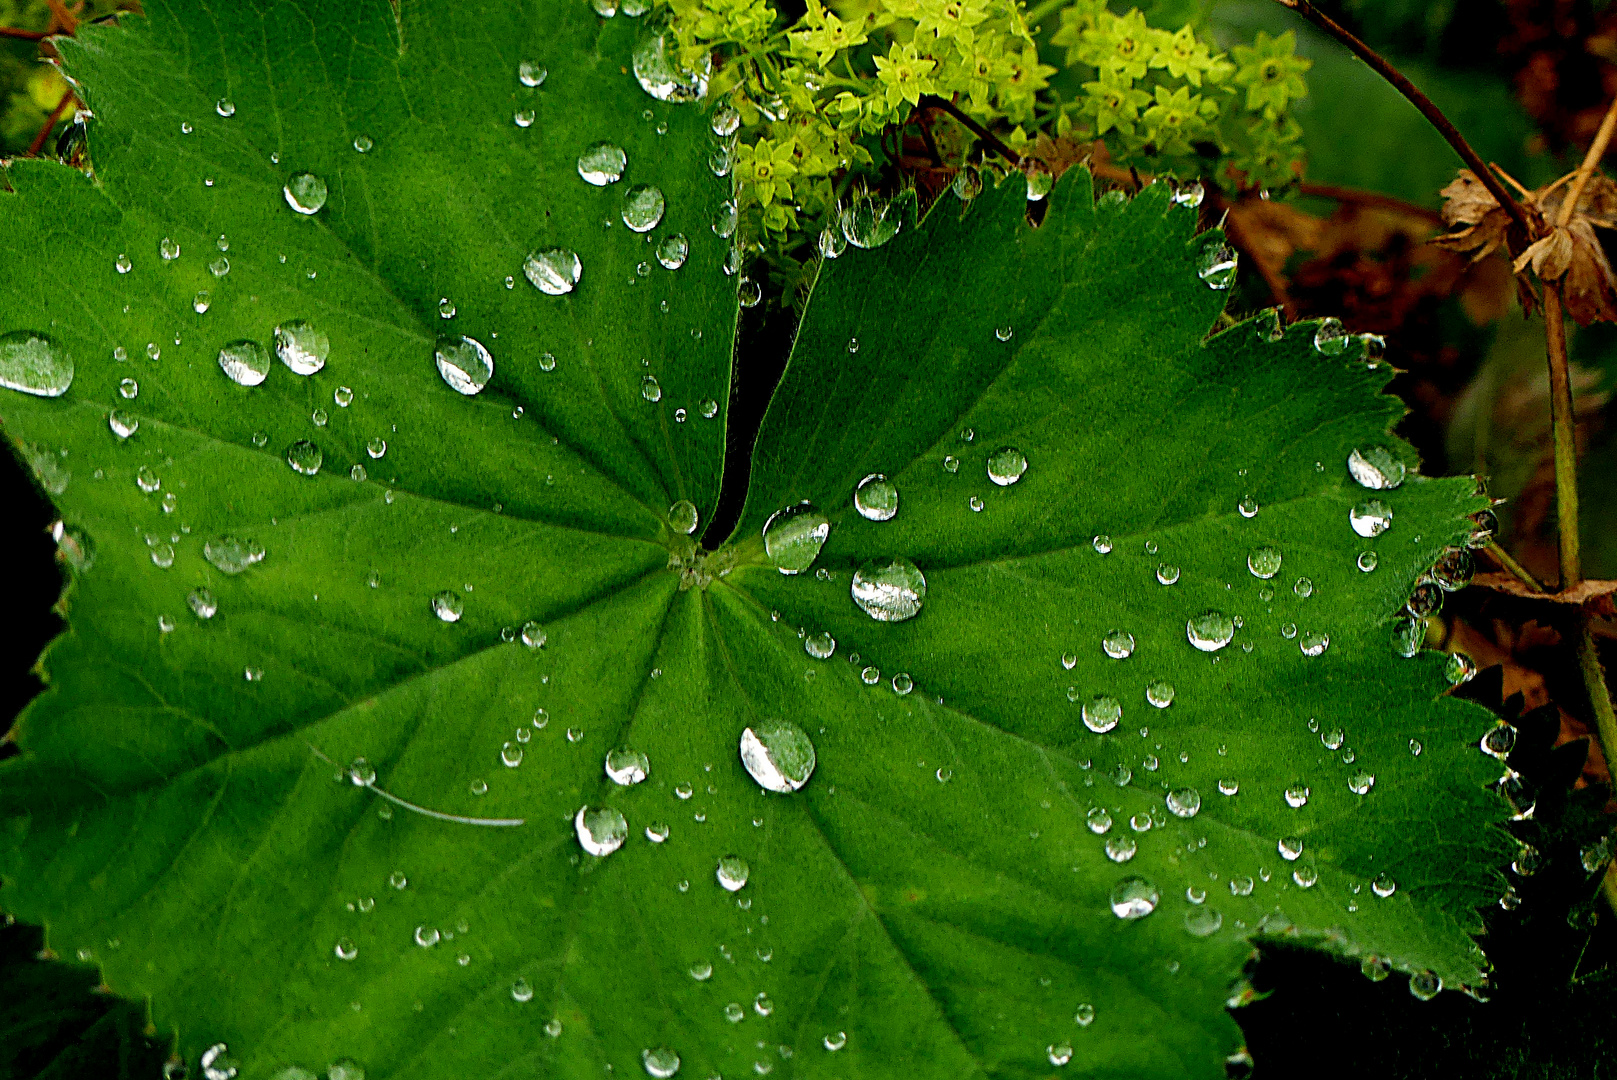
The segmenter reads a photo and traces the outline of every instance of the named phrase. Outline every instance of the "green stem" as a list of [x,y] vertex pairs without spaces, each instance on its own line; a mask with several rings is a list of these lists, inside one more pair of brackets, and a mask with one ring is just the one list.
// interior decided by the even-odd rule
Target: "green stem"
[[1559,284],[1545,283],[1543,300],[1551,397],[1552,428],[1557,506],[1561,592],[1574,587],[1581,581],[1581,562],[1579,546],[1579,502],[1576,471],[1575,421],[1568,363],[1561,291]]
[[1543,585],[1527,570],[1523,567],[1501,546],[1495,541],[1490,541],[1486,549],[1491,556],[1507,571],[1534,591],[1542,594],[1546,591]]
[[1035,26],[1039,21],[1066,6],[1071,0],[1046,0],[1022,16],[1024,24],[1030,27]]

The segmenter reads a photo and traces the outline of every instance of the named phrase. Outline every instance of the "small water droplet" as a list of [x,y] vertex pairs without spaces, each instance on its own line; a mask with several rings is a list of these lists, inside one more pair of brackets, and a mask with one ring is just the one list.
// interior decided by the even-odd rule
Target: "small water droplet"
[[1443,987],[1443,982],[1440,976],[1428,970],[1425,970],[1411,974],[1409,982],[1410,993],[1419,1000],[1427,1001],[1436,997]]
[[461,617],[464,611],[464,602],[460,593],[454,590],[445,590],[434,595],[431,600],[431,608],[435,615],[444,622],[449,623],[457,622]]
[[1330,643],[1329,635],[1321,631],[1313,630],[1304,630],[1298,639],[1298,646],[1303,655],[1309,657],[1319,656],[1326,651]]
[[1374,551],[1364,551],[1359,553],[1355,561],[1359,570],[1366,573],[1374,571],[1378,564],[1378,554]]
[[605,186],[620,180],[626,168],[627,156],[621,148],[609,142],[601,141],[588,146],[577,160],[577,172],[587,182],[596,186]]
[[290,467],[301,475],[312,476],[318,473],[323,463],[323,453],[317,445],[308,440],[298,440],[290,445],[287,450],[286,459]]
[[1215,233],[1209,233],[1197,261],[1197,274],[1209,288],[1220,291],[1229,289],[1235,282],[1238,272],[1239,258],[1236,252],[1222,241],[1222,237]]
[[715,874],[717,882],[727,891],[732,893],[738,891],[748,883],[750,869],[746,861],[735,855],[727,855],[719,860]]
[[1392,526],[1392,509],[1379,499],[1370,499],[1358,503],[1350,512],[1350,524],[1354,532],[1361,537],[1372,538],[1380,535]]
[[1182,788],[1171,791],[1166,797],[1166,806],[1171,813],[1180,818],[1188,818],[1196,816],[1201,807],[1201,796],[1195,788]]
[[594,808],[584,805],[574,817],[574,829],[579,842],[587,853],[601,857],[609,855],[619,849],[627,837],[627,823],[622,814],[612,808]]
[[1311,596],[1314,590],[1314,586],[1311,580],[1305,577],[1299,577],[1295,582],[1293,591],[1299,598],[1307,598]]
[[1122,706],[1116,699],[1108,696],[1096,696],[1082,706],[1081,714],[1083,722],[1088,729],[1096,733],[1106,733],[1115,728],[1122,718]]
[[1108,657],[1118,660],[1129,658],[1135,648],[1135,640],[1132,634],[1124,630],[1115,629],[1108,632],[1102,639],[1103,650]]
[[806,784],[815,767],[816,757],[812,743],[802,729],[786,720],[773,719],[745,729],[739,743],[740,758],[749,775],[766,790],[784,794],[799,790]]
[[994,484],[1003,487],[1017,483],[1025,473],[1028,463],[1024,453],[1013,447],[1005,447],[993,453],[988,459],[987,470],[989,478]]
[[621,217],[627,227],[637,233],[647,233],[661,223],[666,207],[666,200],[660,189],[650,184],[641,184],[628,188],[622,196]]

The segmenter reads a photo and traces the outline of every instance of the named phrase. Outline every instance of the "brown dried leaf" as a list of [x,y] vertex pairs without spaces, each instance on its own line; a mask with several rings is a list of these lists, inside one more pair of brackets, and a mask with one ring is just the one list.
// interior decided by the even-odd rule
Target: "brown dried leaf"
[[1559,592],[1537,592],[1512,575],[1501,571],[1479,573],[1474,576],[1472,584],[1477,586],[1520,597],[1566,605],[1585,605],[1617,593],[1617,580],[1585,580],[1570,589]]

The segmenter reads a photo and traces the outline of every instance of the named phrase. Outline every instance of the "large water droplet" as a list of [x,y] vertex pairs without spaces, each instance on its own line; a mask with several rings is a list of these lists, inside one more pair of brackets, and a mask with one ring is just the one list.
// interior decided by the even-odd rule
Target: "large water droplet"
[[1311,789],[1300,781],[1287,787],[1284,792],[1285,801],[1291,808],[1296,809],[1306,805],[1311,794]]
[[1122,717],[1122,706],[1116,699],[1108,696],[1097,696],[1082,706],[1081,713],[1083,722],[1092,732],[1105,733],[1116,727]]
[[227,1044],[221,1042],[210,1046],[200,1057],[200,1063],[205,1080],[233,1080],[238,1074],[238,1063],[227,1055]]
[[487,349],[475,339],[465,336],[439,336],[434,349],[434,358],[438,371],[446,384],[463,395],[476,395],[484,389],[494,372],[494,361]]
[[665,237],[657,247],[657,257],[660,264],[667,270],[677,270],[684,264],[689,252],[689,242],[683,234],[677,233]]
[[1220,612],[1209,610],[1190,619],[1187,623],[1187,638],[1194,647],[1205,652],[1214,652],[1228,645],[1233,638],[1235,630],[1233,618]]
[[284,364],[296,374],[307,376],[315,374],[324,367],[330,348],[329,336],[301,319],[278,325],[274,331],[274,338],[276,353]]
[[601,141],[588,146],[579,157],[577,163],[577,171],[584,180],[595,186],[605,186],[620,180],[626,168],[627,158],[623,149],[609,142]]
[[305,172],[293,175],[283,187],[283,194],[288,205],[296,212],[303,215],[313,215],[323,208],[327,201],[328,189],[326,182],[321,178],[311,173]]
[[270,358],[267,350],[255,341],[241,340],[224,345],[218,355],[218,364],[231,380],[242,386],[249,387],[261,384],[267,376],[270,366]]
[[1350,512],[1350,524],[1354,532],[1362,537],[1369,538],[1378,536],[1391,527],[1392,509],[1379,499],[1370,499],[1358,503]]
[[462,616],[464,609],[464,601],[460,594],[453,590],[445,590],[433,596],[431,600],[431,607],[435,615],[441,620],[447,623],[457,622]]
[[990,456],[987,463],[987,473],[993,483],[1002,487],[1014,484],[1020,480],[1027,468],[1027,459],[1021,451],[1013,447],[1006,447],[997,451]]
[[887,521],[896,515],[899,499],[898,489],[881,473],[871,473],[861,481],[854,494],[854,504],[859,514],[865,519],[875,521]]
[[699,523],[699,513],[695,505],[690,500],[680,500],[671,506],[668,512],[668,519],[671,526],[677,531],[688,536],[694,533]]
[[809,503],[805,502],[779,510],[767,520],[762,531],[766,554],[782,574],[795,575],[809,568],[817,557],[829,534],[830,526],[829,520]]
[[746,885],[750,874],[750,867],[746,861],[735,855],[727,855],[719,860],[715,875],[718,882],[726,891],[737,892]]
[[1107,810],[1103,807],[1092,807],[1086,815],[1086,823],[1091,832],[1097,835],[1103,835],[1110,830],[1113,824],[1113,819]]
[[241,572],[264,558],[264,549],[253,541],[243,541],[233,536],[226,535],[204,544],[203,553],[206,560],[222,572],[233,575]]
[[1156,908],[1160,898],[1157,888],[1151,882],[1139,877],[1128,877],[1119,882],[1110,893],[1110,905],[1113,912],[1119,919],[1132,920],[1142,918],[1152,913]]
[[211,591],[204,587],[198,587],[190,592],[187,597],[187,603],[197,617],[204,620],[211,619],[217,612],[217,601]]
[[1296,837],[1288,836],[1280,839],[1277,843],[1277,852],[1288,862],[1297,860],[1302,854],[1304,850],[1304,842]]
[[1216,909],[1204,906],[1196,906],[1185,911],[1184,921],[1186,930],[1195,937],[1207,937],[1217,932],[1223,925],[1223,915]]
[[658,187],[640,183],[630,188],[624,193],[621,214],[624,224],[635,233],[647,233],[659,224],[663,217],[666,206],[664,195]]
[[851,595],[860,608],[873,619],[883,622],[896,622],[910,619],[919,613],[925,601],[927,586],[924,574],[911,562],[901,556],[887,560],[873,560],[856,571],[852,578]]
[[1103,650],[1107,656],[1113,659],[1127,659],[1135,649],[1136,642],[1132,634],[1124,630],[1114,629],[1106,634],[1103,638],[1102,643]]
[[1197,261],[1197,274],[1209,288],[1220,291],[1229,289],[1237,279],[1239,261],[1238,254],[1215,235],[1204,243]]
[[1411,974],[1409,983],[1410,993],[1419,1000],[1426,1001],[1436,997],[1443,987],[1442,978],[1428,969]]
[[1282,554],[1278,549],[1271,546],[1262,546],[1252,549],[1247,558],[1247,565],[1250,573],[1255,577],[1266,580],[1274,577],[1278,572],[1282,564],[1283,558]]
[[678,63],[678,46],[671,33],[663,31],[648,34],[639,41],[631,57],[635,77],[645,92],[657,100],[681,103],[701,100],[707,93],[711,63],[704,54],[695,70],[681,68]]
[[745,729],[739,741],[740,758],[747,771],[762,788],[779,793],[790,793],[800,789],[808,782],[816,763],[814,747],[807,734],[800,728],[788,721],[775,719]]
[[1355,448],[1348,456],[1347,465],[1351,475],[1361,486],[1374,490],[1395,489],[1403,483],[1406,475],[1406,465],[1385,446],[1372,446],[1364,449]]
[[292,469],[302,475],[312,476],[318,473],[323,463],[323,453],[317,445],[308,440],[298,440],[289,446],[287,452],[287,462]]
[[575,832],[580,844],[588,854],[603,857],[609,855],[621,847],[627,836],[628,827],[624,816],[613,808],[593,808],[586,805],[577,812],[574,819]]
[[621,786],[632,786],[645,780],[649,774],[650,765],[648,756],[640,751],[626,747],[621,747],[608,752],[605,758],[605,773],[615,783]]
[[805,651],[808,655],[816,659],[828,659],[834,654],[836,647],[836,639],[826,631],[809,635],[804,640]]
[[0,386],[41,397],[57,397],[66,392],[73,380],[74,364],[67,350],[45,334],[35,331],[19,330],[0,335]]
[[1146,686],[1146,698],[1149,704],[1159,709],[1166,708],[1172,704],[1176,695],[1175,686],[1164,680],[1156,680]]
[[1475,569],[1475,558],[1467,548],[1449,548],[1438,558],[1430,573],[1433,581],[1445,592],[1455,592],[1468,586],[1474,577]]
[[1133,858],[1138,849],[1138,844],[1132,837],[1125,834],[1112,837],[1105,842],[1104,849],[1105,853],[1110,860],[1117,863],[1124,863]]
[[1338,319],[1330,316],[1319,321],[1313,341],[1314,348],[1323,355],[1332,356],[1339,356],[1344,353],[1349,343],[1349,336]]
[[1178,817],[1185,818],[1194,817],[1200,810],[1202,803],[1201,796],[1196,789],[1187,787],[1171,791],[1166,797],[1166,805],[1169,811]]
[[902,219],[897,204],[870,194],[857,196],[842,213],[840,219],[840,228],[847,241],[856,247],[866,249],[879,247],[890,241],[900,230]]
[[642,1050],[642,1061],[645,1072],[657,1080],[666,1080],[676,1074],[680,1069],[681,1059],[675,1051],[666,1047],[652,1048]]
[[562,295],[572,292],[582,278],[582,264],[578,255],[570,249],[554,248],[539,252],[530,252],[523,264],[523,272],[532,285],[548,295]]

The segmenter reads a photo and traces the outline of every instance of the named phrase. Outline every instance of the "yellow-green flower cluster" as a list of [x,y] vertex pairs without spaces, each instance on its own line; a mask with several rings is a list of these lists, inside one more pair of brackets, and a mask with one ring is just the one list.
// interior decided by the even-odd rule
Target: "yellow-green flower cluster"
[[[1059,27],[1044,39],[1052,57],[1064,48],[1066,64],[1092,76],[1070,80],[1082,92],[1067,101],[1050,86],[1059,69],[1042,61],[1021,0],[807,0],[807,11],[795,25],[785,25],[767,0],[659,0],[686,67],[714,65],[710,91],[740,112],[740,131],[716,159],[731,168],[749,235],[780,249],[828,221],[853,184],[875,176],[897,148],[890,131],[910,119],[927,95],[942,97],[1019,149],[1029,147],[1038,133],[1104,139],[1118,160],[1155,172],[1203,175],[1222,165],[1238,169],[1240,182],[1270,186],[1286,179],[1297,156],[1298,130],[1286,107],[1306,91],[1290,34],[1217,54],[1187,26],[1176,31],[1152,28],[1138,11],[1115,16],[1103,0],[1077,0],[1040,18]],[[958,165],[972,137],[945,123],[930,146],[946,166]]]
[[1255,186],[1279,185],[1290,179],[1300,152],[1300,128],[1288,113],[1288,105],[1308,92],[1302,76],[1311,63],[1294,55],[1295,39],[1289,32],[1275,39],[1260,31],[1252,46],[1235,46],[1229,55],[1214,52],[1187,26],[1173,32],[1149,26],[1138,9],[1119,16],[1109,11],[1104,0],[1078,0],[1060,12],[1060,26],[1050,41],[1065,48],[1067,65],[1092,68],[1095,76],[1082,84],[1083,95],[1062,105],[1056,124],[1059,133],[1104,139],[1117,161],[1153,171],[1208,172],[1220,166],[1225,182]]

